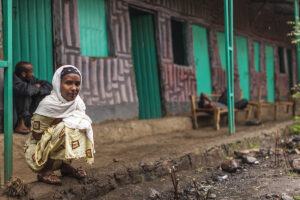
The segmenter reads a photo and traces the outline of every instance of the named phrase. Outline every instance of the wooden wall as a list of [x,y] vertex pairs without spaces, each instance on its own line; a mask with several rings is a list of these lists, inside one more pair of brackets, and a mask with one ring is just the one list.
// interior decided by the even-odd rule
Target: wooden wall
[[[98,122],[109,119],[128,118],[136,117],[138,113],[138,103],[131,52],[131,32],[129,14],[129,7],[134,7],[153,12],[155,17],[157,44],[157,49],[164,115],[175,114],[189,111],[189,95],[197,94],[196,75],[193,59],[191,25],[196,24],[206,27],[208,31],[212,80],[212,88],[214,92],[220,93],[226,86],[226,75],[221,65],[216,35],[218,31],[223,31],[223,1],[216,0],[108,0],[108,26],[112,36],[111,40],[113,48],[112,57],[104,59],[94,59],[81,55],[79,33],[77,0],[53,0],[53,8],[54,62],[56,67],[65,64],[71,64],[77,66],[83,73],[83,84],[82,95],[88,106],[94,108],[89,111],[93,114]],[[288,75],[279,73],[277,47],[281,46],[293,49],[294,80],[296,80],[296,57],[295,48],[290,43],[290,39],[285,36],[292,29],[285,22],[292,20],[292,16],[276,14],[271,4],[264,4],[253,3],[249,0],[235,1],[234,23],[235,33],[248,38],[249,57],[251,98],[255,98],[258,87],[262,87],[264,92],[267,93],[265,72],[257,73],[254,69],[254,52],[253,43],[255,39],[261,42],[261,52],[264,52],[265,45],[273,45],[275,49],[276,88],[282,90],[289,88]],[[188,48],[189,54],[189,66],[180,66],[173,63],[171,28],[171,18],[179,19],[186,22],[188,26],[187,33],[190,39]],[[239,81],[237,65],[235,63],[235,92],[239,92]],[[119,108],[125,112],[119,113],[115,107]],[[264,58],[262,57],[262,65],[265,70]],[[96,118],[104,113],[108,116]],[[0,73],[0,79],[3,80],[3,73]]]
[[[129,7],[139,8],[154,13],[156,22],[157,50],[161,83],[163,108],[165,115],[189,111],[189,96],[197,93],[196,77],[192,49],[192,42],[189,42],[189,66],[180,66],[173,63],[171,24],[171,17],[185,21],[188,26],[187,33],[191,39],[191,24],[197,24],[207,27],[209,36],[209,43],[211,60],[212,88],[214,92],[221,93],[226,87],[226,74],[221,65],[216,34],[220,31],[224,31],[223,24],[223,1],[215,0],[114,0],[108,1],[108,21],[115,50],[113,58],[93,60],[80,54],[80,47],[77,4],[76,0],[53,1],[54,22],[55,60],[56,67],[62,64],[73,64],[83,71],[83,96],[88,106],[95,106],[104,107],[108,105],[119,105],[138,104],[131,53],[131,34],[129,14]],[[235,9],[234,18],[235,34],[247,37],[249,50],[250,88],[252,99],[255,99],[257,88],[261,87],[266,95],[267,93],[265,68],[263,55],[261,61],[263,73],[255,73],[254,66],[253,41],[257,40],[261,42],[261,52],[264,52],[265,45],[274,45],[275,52],[276,89],[289,91],[288,75],[279,73],[277,45],[293,48],[293,56],[295,56],[295,51],[285,34],[291,29],[285,22],[291,20],[289,16],[277,16],[271,4],[253,3],[249,0],[235,1],[234,7]],[[239,79],[237,61],[235,56],[235,93],[239,94]],[[294,70],[296,75],[296,64],[294,60]],[[137,117],[136,109],[132,115]],[[278,20],[273,20],[276,15]]]
[[79,68],[82,72],[83,76],[82,95],[88,105],[112,105],[116,104],[137,102],[137,98],[135,85],[133,77],[133,69],[131,55],[131,42],[130,33],[127,29],[129,26],[128,10],[121,2],[111,1],[112,26],[114,30],[114,38],[116,46],[116,57],[107,59],[94,59],[81,55],[80,50],[80,43],[78,21],[78,14],[77,1],[73,0],[66,0],[62,1],[53,1],[55,8],[61,7],[60,8],[64,13],[55,13],[60,15],[61,18],[55,16],[55,41],[59,43],[55,48],[56,52],[55,62],[56,66],[63,64],[72,64]]

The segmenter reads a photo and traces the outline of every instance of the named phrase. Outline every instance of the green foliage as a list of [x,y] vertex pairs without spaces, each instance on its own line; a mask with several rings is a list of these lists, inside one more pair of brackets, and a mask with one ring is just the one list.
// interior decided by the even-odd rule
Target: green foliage
[[247,150],[248,149],[259,149],[261,146],[259,142],[260,141],[251,141],[253,142],[248,142]]
[[297,23],[293,21],[288,21],[287,24],[292,25],[293,30],[289,33],[286,35],[292,37],[292,43],[295,43],[293,44],[300,42],[300,22]]
[[205,172],[205,169],[201,168],[197,168],[199,169],[196,169],[196,173],[201,173]]
[[286,173],[287,176],[292,177],[298,176],[298,174],[294,172],[290,171]]
[[[299,134],[300,132],[300,116],[295,116],[294,119],[295,123],[289,127],[290,133],[291,134]],[[293,91],[293,93],[292,97],[297,100],[299,100],[300,98],[300,84],[295,85],[291,90]]]

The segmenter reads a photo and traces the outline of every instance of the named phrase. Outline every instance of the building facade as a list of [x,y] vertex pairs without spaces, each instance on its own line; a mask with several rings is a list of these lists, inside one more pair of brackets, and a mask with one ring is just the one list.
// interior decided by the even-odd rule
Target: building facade
[[[60,66],[66,64],[74,65],[80,69],[83,75],[82,90],[81,94],[87,105],[87,113],[97,122],[108,120],[137,118],[141,119],[158,118],[165,116],[182,114],[190,110],[189,96],[193,94],[208,93],[221,93],[226,87],[224,19],[224,7],[223,0],[83,0],[13,0],[14,9],[13,18],[13,38],[14,64],[22,60],[32,62],[35,67],[35,74],[41,79],[51,80],[54,70]],[[268,101],[273,102],[281,96],[287,97],[291,86],[297,82],[296,49],[287,35],[293,28],[286,23],[293,20],[293,12],[287,9],[280,9],[276,5],[262,1],[239,0],[234,2],[235,93],[243,92],[243,97],[252,100],[256,100],[258,88],[262,89],[264,98]]]

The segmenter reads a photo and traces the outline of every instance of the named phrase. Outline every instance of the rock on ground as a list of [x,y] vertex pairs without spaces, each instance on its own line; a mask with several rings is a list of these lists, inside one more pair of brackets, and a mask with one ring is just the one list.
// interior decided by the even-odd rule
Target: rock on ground
[[294,159],[292,162],[292,167],[294,171],[299,172],[300,172],[300,159],[298,158],[299,159]]
[[221,165],[222,170],[227,172],[232,173],[236,172],[238,167],[238,163],[234,160],[228,160],[224,161]]

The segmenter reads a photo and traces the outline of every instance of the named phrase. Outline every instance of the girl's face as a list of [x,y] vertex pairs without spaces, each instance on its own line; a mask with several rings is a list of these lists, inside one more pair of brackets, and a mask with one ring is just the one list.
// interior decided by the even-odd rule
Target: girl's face
[[62,97],[68,101],[72,101],[76,98],[79,93],[81,86],[81,79],[79,75],[77,74],[71,74],[73,73],[64,75],[61,81],[61,89],[60,87]]

